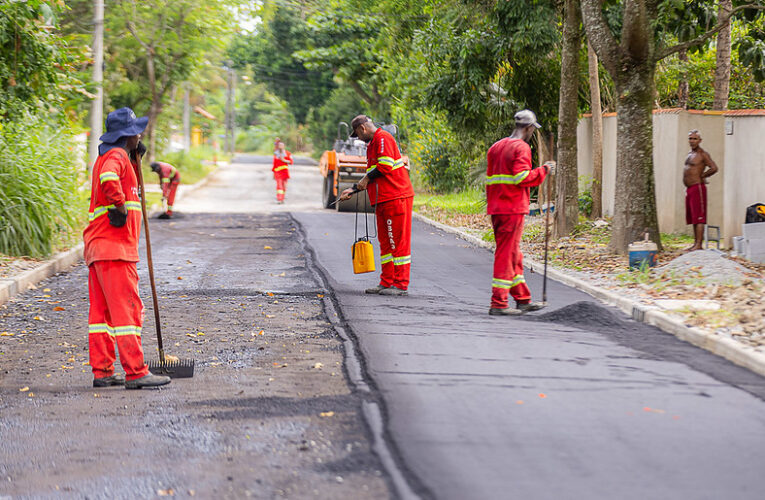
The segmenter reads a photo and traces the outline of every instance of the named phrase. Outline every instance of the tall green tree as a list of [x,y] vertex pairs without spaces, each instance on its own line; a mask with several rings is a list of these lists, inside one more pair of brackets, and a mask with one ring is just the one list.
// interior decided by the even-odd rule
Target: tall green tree
[[654,93],[654,79],[657,63],[672,54],[701,45],[723,28],[735,12],[749,8],[764,9],[762,4],[748,4],[731,9],[729,16],[717,19],[716,25],[693,39],[670,46],[665,45],[666,40],[659,35],[666,19],[661,17],[671,11],[677,4],[669,0],[626,0],[618,3],[618,22],[608,21],[602,0],[581,0],[583,19],[587,35],[600,60],[613,79],[617,96],[617,111],[618,115],[617,138],[616,196],[611,249],[624,254],[629,244],[639,238],[646,230],[661,248],[656,205],[652,151],[652,112]]
[[107,63],[111,77],[112,87],[107,89],[113,107],[129,105],[147,113],[149,118],[146,134],[149,138],[149,151],[153,158],[156,150],[156,133],[157,120],[176,87],[190,77],[207,55],[223,48],[226,36],[233,32],[234,24],[233,20],[237,3],[232,0],[163,0],[152,2],[144,2],[136,0],[119,0],[110,6],[105,41],[108,54]]

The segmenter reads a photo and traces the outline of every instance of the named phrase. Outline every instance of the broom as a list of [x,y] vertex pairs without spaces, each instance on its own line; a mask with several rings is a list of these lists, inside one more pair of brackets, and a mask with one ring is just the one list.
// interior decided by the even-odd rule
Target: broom
[[164,375],[173,378],[188,378],[193,377],[195,363],[193,359],[182,359],[172,356],[166,356],[163,347],[159,309],[153,267],[148,216],[145,198],[145,189],[141,163],[141,155],[136,151],[134,156],[137,166],[137,170],[140,186],[142,213],[145,231],[147,258],[152,295],[159,354],[159,361],[151,361],[147,362],[150,372],[156,375]]

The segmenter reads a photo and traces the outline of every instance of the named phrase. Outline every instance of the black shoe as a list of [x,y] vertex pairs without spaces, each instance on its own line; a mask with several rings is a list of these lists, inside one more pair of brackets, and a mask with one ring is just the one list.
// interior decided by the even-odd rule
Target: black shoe
[[489,315],[512,316],[521,315],[522,313],[520,310],[507,307],[508,308],[489,308]]
[[146,387],[157,387],[169,384],[171,381],[170,377],[154,375],[149,373],[141,378],[125,381],[125,389],[140,389]]
[[172,217],[172,216],[166,213],[162,213],[156,218],[161,219],[171,219]]
[[125,377],[120,374],[114,374],[107,377],[95,378],[93,381],[93,387],[99,388],[112,386],[125,385]]
[[380,294],[382,291],[387,289],[389,287],[385,287],[381,285],[377,285],[377,286],[365,290],[366,295],[367,294]]
[[379,292],[379,295],[394,296],[408,296],[408,291],[392,286],[394,287],[385,288]]
[[543,302],[531,302],[522,304],[518,303],[515,307],[523,313],[537,311],[543,309],[547,304]]

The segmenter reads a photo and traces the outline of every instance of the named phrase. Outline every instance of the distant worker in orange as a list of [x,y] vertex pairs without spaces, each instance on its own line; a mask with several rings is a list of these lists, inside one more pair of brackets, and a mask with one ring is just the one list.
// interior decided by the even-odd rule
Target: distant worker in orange
[[274,153],[272,170],[276,184],[276,196],[278,204],[283,204],[285,198],[287,181],[290,177],[289,172],[289,165],[293,165],[293,160],[290,152],[286,150],[284,142],[277,142],[277,148]]
[[151,170],[158,174],[162,191],[163,204],[166,203],[167,207],[165,212],[158,217],[161,219],[170,219],[173,215],[173,207],[176,194],[181,178],[177,168],[167,163],[161,162],[151,162]]
[[[487,154],[487,179],[486,183],[487,211],[491,218],[496,244],[493,274],[491,305],[489,311],[489,315],[516,315],[543,308],[545,304],[531,302],[531,295],[523,274],[523,256],[520,249],[525,217],[529,212],[529,188],[540,185],[554,166],[554,162],[547,162],[540,168],[532,169],[532,157],[529,142],[539,124],[534,113],[529,110],[522,110],[514,115],[515,129],[511,135],[500,140],[491,146]],[[508,297],[513,296],[515,308],[509,308]]]

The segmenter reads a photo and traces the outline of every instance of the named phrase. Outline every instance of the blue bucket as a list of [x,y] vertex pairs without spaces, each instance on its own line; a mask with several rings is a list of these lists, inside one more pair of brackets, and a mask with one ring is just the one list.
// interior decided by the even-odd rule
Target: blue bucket
[[639,270],[645,267],[655,267],[657,263],[657,256],[658,248],[656,244],[647,240],[634,243],[628,246],[629,256],[629,270]]

